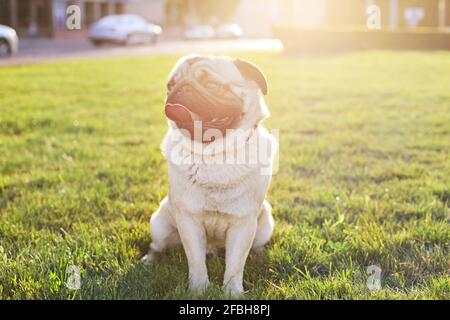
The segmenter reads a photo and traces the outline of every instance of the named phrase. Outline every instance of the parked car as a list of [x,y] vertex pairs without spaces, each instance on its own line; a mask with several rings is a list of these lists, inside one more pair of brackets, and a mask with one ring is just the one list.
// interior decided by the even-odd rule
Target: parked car
[[159,35],[161,34],[162,30],[160,26],[150,23],[143,18],[137,15],[127,14],[122,14],[118,15],[112,15],[104,17],[92,25],[89,34],[89,38],[94,45],[97,45],[108,42],[129,45],[144,43],[156,43]]
[[186,39],[193,40],[200,40],[211,39],[215,37],[215,33],[214,28],[208,25],[197,25],[199,26],[194,26],[189,28],[185,30],[184,36]]
[[18,37],[16,31],[8,26],[0,25],[0,58],[10,56],[14,54],[18,51]]
[[242,36],[243,32],[240,26],[236,24],[223,24],[225,25],[220,25],[215,29],[215,33],[217,38],[238,38]]

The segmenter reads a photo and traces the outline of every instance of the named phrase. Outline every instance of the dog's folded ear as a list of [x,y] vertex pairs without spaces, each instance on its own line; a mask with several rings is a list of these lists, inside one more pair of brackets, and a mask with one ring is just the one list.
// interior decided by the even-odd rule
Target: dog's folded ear
[[234,63],[244,78],[246,79],[255,81],[260,88],[262,93],[265,95],[268,93],[268,87],[267,80],[264,74],[261,69],[254,64],[248,61],[243,59],[238,58],[234,60]]

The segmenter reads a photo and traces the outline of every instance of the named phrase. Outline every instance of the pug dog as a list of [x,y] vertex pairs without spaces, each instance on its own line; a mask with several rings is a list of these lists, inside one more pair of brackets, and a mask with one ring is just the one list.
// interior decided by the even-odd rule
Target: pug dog
[[[225,261],[226,265],[223,283],[225,292],[236,297],[243,293],[243,275],[245,262],[251,249],[258,250],[270,240],[274,226],[271,206],[265,199],[269,187],[274,159],[278,147],[275,138],[260,123],[270,115],[263,97],[268,91],[267,80],[261,69],[247,60],[218,56],[189,55],[178,61],[169,75],[164,113],[168,119],[169,129],[161,145],[162,151],[168,162],[168,173],[170,185],[168,196],[164,198],[150,220],[151,242],[148,253],[141,259],[143,263],[155,262],[155,255],[170,247],[181,243],[187,257],[191,290],[201,293],[206,289],[209,283],[205,260],[207,253],[213,252],[218,248],[225,248]],[[266,156],[265,161],[252,161],[245,151],[252,150],[261,151],[263,145]]]

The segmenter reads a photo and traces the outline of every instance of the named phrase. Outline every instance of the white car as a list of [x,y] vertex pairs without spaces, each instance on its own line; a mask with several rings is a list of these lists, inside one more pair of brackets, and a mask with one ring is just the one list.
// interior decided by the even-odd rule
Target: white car
[[17,34],[15,30],[9,27],[2,25],[0,25],[0,58],[10,56],[14,54],[18,51],[18,38]]
[[223,24],[225,25],[220,25],[216,28],[215,33],[217,38],[223,38],[221,39],[230,38],[238,38],[242,36],[243,32],[240,26],[236,24]]
[[106,42],[119,43],[128,45],[144,43],[156,43],[158,37],[161,33],[162,30],[160,26],[148,22],[143,18],[139,16],[130,14],[122,14],[120,15],[112,15],[104,17],[92,25],[89,34],[89,38],[94,45],[98,45]]
[[194,40],[200,40],[211,39],[215,37],[215,32],[213,28],[211,26],[207,25],[200,25],[192,27],[191,27],[185,30],[185,31],[184,35],[185,39]]

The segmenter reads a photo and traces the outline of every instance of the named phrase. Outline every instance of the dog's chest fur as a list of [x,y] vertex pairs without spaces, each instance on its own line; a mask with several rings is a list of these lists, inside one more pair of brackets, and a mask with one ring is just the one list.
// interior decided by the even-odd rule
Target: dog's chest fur
[[[186,210],[193,214],[217,213],[231,215],[237,217],[241,217],[259,213],[261,205],[263,201],[270,182],[270,176],[266,175],[261,175],[259,165],[242,164],[219,164],[198,162],[187,164],[174,164],[168,157],[170,186],[169,197],[174,206],[181,210]],[[163,151],[167,158],[173,147],[167,136],[162,146]]]
[[254,194],[249,187],[255,183],[255,168],[251,168],[243,165],[232,165],[195,164],[187,166],[169,166],[169,175],[171,183],[171,195],[173,195],[174,201],[180,202],[184,208],[193,213],[197,213],[209,211],[240,215],[239,210],[246,210],[246,205],[255,203]]

